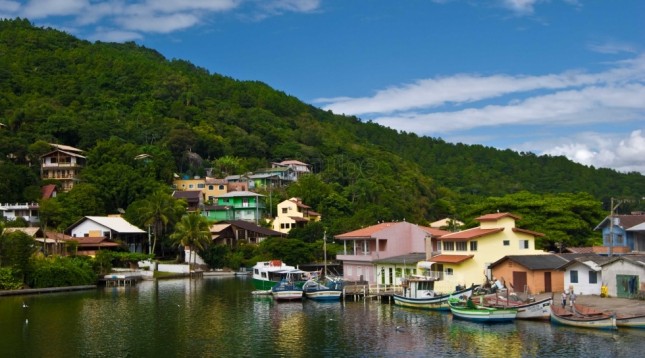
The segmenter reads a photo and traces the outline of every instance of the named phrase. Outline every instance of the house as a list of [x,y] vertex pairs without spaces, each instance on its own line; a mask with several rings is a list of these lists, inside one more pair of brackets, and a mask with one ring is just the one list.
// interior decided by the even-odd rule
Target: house
[[54,144],[50,144],[54,150],[41,156],[40,158],[41,166],[41,179],[45,180],[50,179],[58,181],[63,191],[67,191],[71,190],[78,178],[80,171],[86,164],[86,157],[81,154],[85,153],[81,150],[70,146]]
[[[295,170],[287,166],[282,167],[276,167],[260,169],[256,170],[250,177],[257,184],[261,186],[284,186],[296,181],[297,179]],[[262,178],[271,178],[267,179],[258,180]]]
[[293,170],[295,176],[295,180],[297,180],[303,175],[312,173],[312,169],[310,164],[307,164],[300,161],[294,160],[284,160],[286,161],[272,163],[272,168],[282,168],[286,167]]
[[46,185],[41,188],[41,198],[46,200],[47,199],[53,198],[57,196],[57,189],[56,185],[52,184],[48,184],[50,185]]
[[29,202],[25,203],[0,203],[0,213],[4,218],[5,220],[10,221],[16,220],[18,218],[22,218],[31,226],[37,225],[39,221],[39,206],[37,202]]
[[[342,252],[337,254],[336,258],[343,263],[344,278],[351,281],[366,281],[373,284],[399,284],[406,273],[415,274],[417,259],[426,257],[426,252],[432,252],[433,239],[448,233],[442,230],[421,226],[406,222],[386,222],[334,236],[336,240],[342,242],[343,246]],[[402,259],[409,256],[407,260]]]
[[257,244],[269,237],[285,237],[283,233],[266,228],[247,221],[239,220],[225,220],[212,225],[210,228],[214,244],[219,244],[226,245],[230,247],[236,247],[241,242]]
[[130,252],[148,253],[149,249],[149,236],[145,231],[131,224],[120,216],[86,216],[75,223],[65,230],[65,234],[75,238],[97,238],[102,237],[114,242],[120,242],[127,246]]
[[592,253],[573,258],[568,262],[559,268],[564,274],[564,289],[567,290],[573,289],[576,294],[591,294],[600,295],[602,286],[604,279],[601,265],[611,260],[609,257],[597,255]]
[[300,198],[293,197],[278,204],[277,207],[277,215],[273,222],[273,230],[287,234],[293,227],[302,227],[311,221],[321,221],[321,215],[313,210],[308,206],[302,203]]
[[210,218],[217,218],[224,217],[228,220],[243,220],[258,223],[260,219],[265,217],[266,208],[263,199],[264,195],[248,191],[233,191],[217,197],[217,204],[209,207],[203,214]]
[[209,177],[208,176],[203,178],[199,177],[189,178],[175,179],[174,178],[172,188],[178,191],[200,191],[202,194],[202,202],[215,202],[217,197],[228,192],[227,183],[225,179],[220,179]]
[[626,246],[633,251],[645,251],[645,236],[642,230],[631,230],[639,225],[645,223],[645,214],[639,212],[628,215],[615,215],[606,217],[594,230],[601,230],[603,238],[603,246],[607,247],[608,255],[611,255],[614,247]]
[[508,255],[493,263],[490,266],[493,278],[496,278],[505,283],[506,287],[512,289],[517,292],[530,292],[536,294],[546,292],[560,292],[564,290],[564,272],[558,269],[570,261],[556,254],[550,254],[546,255],[540,254],[538,255]]
[[607,287],[608,295],[612,297],[633,298],[640,292],[645,292],[645,255],[621,255],[623,256],[610,257],[608,261],[600,264],[602,271],[602,283]]
[[173,198],[183,200],[187,202],[187,208],[186,208],[188,212],[194,212],[202,209],[204,205],[203,199],[202,192],[198,190],[191,190],[181,191],[175,190],[177,191],[173,191],[172,196]]
[[519,217],[510,213],[495,213],[481,216],[475,219],[481,223],[478,227],[444,235],[436,239],[440,242],[440,254],[431,256],[429,260],[434,266],[433,271],[443,271],[444,279],[435,283],[435,289],[445,292],[452,291],[456,285],[469,286],[473,284],[480,284],[488,280],[492,279],[491,264],[508,255],[531,255],[548,254],[540,250],[535,249],[535,238],[543,235],[543,234],[515,227]]

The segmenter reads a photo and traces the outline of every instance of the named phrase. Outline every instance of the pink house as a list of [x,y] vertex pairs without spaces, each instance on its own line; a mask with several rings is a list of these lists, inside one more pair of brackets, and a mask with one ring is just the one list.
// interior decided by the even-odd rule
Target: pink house
[[336,255],[337,259],[343,263],[343,277],[349,281],[366,281],[372,284],[400,284],[401,278],[416,273],[416,262],[427,259],[426,252],[430,253],[436,251],[436,243],[433,239],[449,233],[448,231],[418,225],[406,222],[386,222],[335,236],[335,239],[343,243],[343,252]]

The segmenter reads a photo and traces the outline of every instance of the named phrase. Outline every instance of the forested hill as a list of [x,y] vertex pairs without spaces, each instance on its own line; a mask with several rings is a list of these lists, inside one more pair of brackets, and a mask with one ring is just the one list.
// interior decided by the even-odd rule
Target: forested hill
[[[37,158],[46,151],[48,142],[70,145],[87,151],[88,166],[83,173],[80,198],[92,197],[96,202],[86,205],[94,215],[113,212],[171,182],[173,173],[203,175],[206,168],[215,167],[214,175],[237,174],[266,167],[273,161],[295,159],[313,164],[318,175],[282,193],[271,193],[278,199],[296,194],[329,218],[343,220],[341,227],[353,228],[383,220],[406,220],[419,222],[457,215],[462,205],[475,203],[487,197],[528,191],[535,194],[588,192],[599,200],[615,196],[636,196],[645,192],[645,178],[638,173],[624,174],[611,170],[589,168],[559,157],[547,157],[483,147],[447,143],[439,139],[422,137],[320,110],[259,82],[240,81],[199,68],[184,60],[167,60],[157,52],[131,43],[120,44],[82,41],[60,31],[33,27],[28,20],[0,20],[0,170],[0,202],[34,200],[39,186]],[[141,153],[152,154],[153,161],[144,166],[132,158]]]

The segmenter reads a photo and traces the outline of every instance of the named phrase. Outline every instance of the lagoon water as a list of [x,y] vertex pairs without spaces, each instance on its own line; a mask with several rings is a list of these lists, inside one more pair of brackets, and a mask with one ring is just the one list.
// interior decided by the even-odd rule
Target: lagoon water
[[266,297],[253,296],[251,279],[236,277],[208,277],[201,279],[182,279],[142,282],[133,287],[103,288],[87,291],[21,296],[0,297],[0,357],[431,357],[639,357],[645,352],[645,330],[594,331],[553,325],[547,322],[518,321],[510,324],[482,325],[453,319],[451,314],[409,309],[375,301],[320,303],[312,301],[277,303]]

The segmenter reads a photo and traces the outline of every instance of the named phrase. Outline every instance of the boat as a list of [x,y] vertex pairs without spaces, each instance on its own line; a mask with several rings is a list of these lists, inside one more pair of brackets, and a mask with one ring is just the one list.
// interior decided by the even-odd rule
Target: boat
[[303,297],[303,290],[302,283],[299,283],[294,279],[298,276],[306,272],[297,270],[296,270],[291,270],[276,284],[272,287],[271,292],[273,298],[277,301],[286,301],[301,300]]
[[482,302],[479,304],[487,307],[500,308],[513,308],[517,309],[517,319],[549,320],[551,312],[550,307],[553,303],[553,298],[549,297],[539,300],[530,300],[526,302],[522,300],[515,294],[512,293],[505,296],[497,294],[484,296],[483,295]]
[[323,238],[324,267],[322,272],[319,272],[323,277],[319,277],[318,272],[314,274],[313,277],[306,281],[303,286],[303,290],[306,298],[321,301],[339,301],[343,292],[343,284],[342,279],[329,276],[327,271],[326,238],[326,231]]
[[272,289],[276,284],[282,280],[286,272],[297,269],[295,267],[287,265],[280,260],[272,260],[270,261],[264,261],[258,262],[253,266],[252,277],[253,283],[256,289],[262,291],[267,291]]
[[552,323],[557,324],[582,328],[605,329],[617,329],[617,324],[615,315],[593,310],[591,308],[577,304],[576,303],[573,312],[569,309],[561,307],[557,305],[551,305],[551,310],[550,319]]
[[470,298],[463,300],[453,298],[448,301],[450,310],[454,317],[465,320],[483,323],[500,323],[511,322],[515,320],[517,315],[518,310],[515,308],[496,308],[476,305]]
[[306,281],[303,286],[303,290],[306,298],[321,301],[339,301],[342,295],[342,281],[338,279],[333,279],[329,278],[326,280],[322,281],[316,278],[313,278]]
[[619,328],[636,328],[645,329],[645,314],[630,315],[616,314],[616,326]]
[[393,294],[395,304],[406,307],[434,310],[441,310],[446,311],[450,310],[448,300],[452,298],[457,298],[466,299],[470,297],[474,289],[478,285],[473,285],[469,288],[457,287],[453,293],[445,294],[434,291],[434,283],[440,279],[436,276],[420,276],[414,275],[405,279],[402,284],[403,288],[402,294]]

